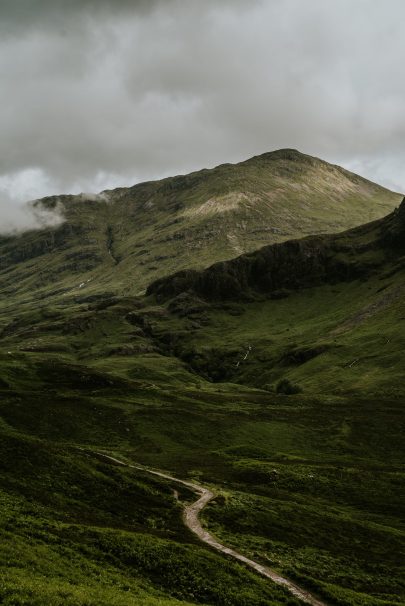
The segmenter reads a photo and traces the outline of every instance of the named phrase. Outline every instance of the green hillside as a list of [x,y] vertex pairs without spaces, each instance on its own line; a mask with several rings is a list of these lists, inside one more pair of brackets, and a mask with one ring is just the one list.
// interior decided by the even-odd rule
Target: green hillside
[[95,196],[61,196],[42,199],[37,205],[58,210],[66,220],[60,227],[0,238],[0,293],[3,299],[16,303],[32,299],[64,299],[79,295],[111,292],[120,295],[141,293],[152,280],[184,268],[204,268],[217,261],[255,250],[264,245],[310,234],[341,231],[386,215],[399,204],[400,196],[343,169],[294,150],[278,150],[234,165],[226,164],[216,168],[105,192]]
[[[100,451],[208,485],[217,496],[203,512],[204,525],[225,544],[291,578],[334,606],[398,606],[405,602],[404,453],[404,373],[405,203],[386,217],[336,235],[319,235],[273,243],[299,233],[293,214],[312,208],[321,231],[332,231],[331,208],[347,209],[333,218],[336,229],[374,218],[400,203],[399,197],[334,166],[285,150],[243,163],[114,192],[111,200],[64,200],[70,218],[59,229],[3,238],[0,322],[0,527],[1,547],[0,603],[11,605],[146,605],[265,606],[300,603],[284,589],[205,547],[182,525],[182,504],[194,497],[183,489],[176,500],[171,483],[142,471],[112,465],[98,455]],[[216,201],[214,214],[195,212],[225,185],[235,192],[237,172],[240,191],[263,191],[258,207],[276,212],[282,234],[254,231],[271,225],[258,218],[243,227],[237,213],[257,214],[241,205],[226,211]],[[282,179],[287,192],[282,212],[270,203],[270,184]],[[236,257],[224,235],[231,224],[248,253]],[[176,220],[192,209],[181,222],[166,226],[171,211]],[[168,255],[150,269],[158,250]],[[136,251],[142,240],[146,259]]]
[[[405,200],[398,210],[386,218],[337,235],[317,236],[270,246],[227,262],[218,263],[203,271],[187,270],[157,281],[149,286],[147,293],[161,302],[168,301],[165,329],[163,317],[155,330],[156,338],[169,346],[169,350],[188,363],[190,367],[212,380],[230,380],[260,387],[272,387],[277,379],[286,378],[300,382],[304,388],[317,393],[377,393],[404,394],[404,388],[401,379],[404,368],[402,324],[405,312],[403,297],[405,285]],[[173,318],[182,319],[183,327],[193,318],[195,330],[184,330],[180,339],[173,335]],[[250,352],[244,360],[244,349]]]

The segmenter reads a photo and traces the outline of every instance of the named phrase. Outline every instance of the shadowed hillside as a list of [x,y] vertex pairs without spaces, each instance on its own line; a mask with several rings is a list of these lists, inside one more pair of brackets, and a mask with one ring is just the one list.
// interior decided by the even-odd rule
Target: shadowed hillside
[[286,295],[290,289],[295,290],[327,283],[332,284],[369,276],[385,263],[400,264],[400,256],[405,251],[405,197],[400,207],[386,218],[338,235],[326,235],[291,241],[266,247],[247,255],[243,255],[230,261],[218,263],[203,271],[187,270],[159,280],[148,286],[147,294],[154,294],[161,298],[169,298],[187,290],[192,290],[198,294],[211,299],[233,299],[248,298],[253,292],[267,294],[274,297]]

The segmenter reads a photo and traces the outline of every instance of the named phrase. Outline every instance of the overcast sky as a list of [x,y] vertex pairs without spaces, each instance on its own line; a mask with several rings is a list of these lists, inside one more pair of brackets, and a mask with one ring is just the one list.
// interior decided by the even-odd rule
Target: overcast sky
[[3,225],[8,222],[24,223],[24,215],[18,206],[21,201],[50,194],[100,190],[243,159],[275,148],[290,147],[340,164],[389,187],[405,192],[405,34],[405,2],[400,0],[0,0],[0,219]]

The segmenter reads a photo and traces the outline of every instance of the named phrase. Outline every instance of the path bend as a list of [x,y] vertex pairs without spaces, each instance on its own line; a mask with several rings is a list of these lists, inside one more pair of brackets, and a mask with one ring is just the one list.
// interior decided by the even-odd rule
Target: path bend
[[255,571],[262,576],[270,579],[277,584],[283,586],[292,594],[299,599],[313,606],[326,606],[328,605],[289,579],[281,575],[274,570],[244,556],[238,552],[220,543],[216,538],[203,528],[199,519],[199,514],[204,508],[215,496],[213,492],[208,489],[194,483],[183,480],[162,472],[149,469],[140,465],[130,464],[109,455],[97,452],[96,454],[119,465],[139,470],[171,481],[177,484],[183,485],[199,495],[198,500],[184,507],[183,520],[186,526],[204,542],[219,552],[227,555],[241,562]]

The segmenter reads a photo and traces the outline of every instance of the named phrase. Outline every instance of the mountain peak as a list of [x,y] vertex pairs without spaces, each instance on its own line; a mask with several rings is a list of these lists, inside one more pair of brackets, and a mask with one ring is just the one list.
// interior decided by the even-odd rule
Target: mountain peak
[[311,157],[307,155],[294,148],[283,148],[264,153],[263,156],[275,159],[280,159],[295,160]]
[[[266,153],[237,164],[226,164],[192,173],[139,184],[129,188],[121,188],[95,196],[86,195],[54,197],[37,202],[50,209],[62,204],[64,223],[53,230],[41,230],[0,240],[0,263],[1,292],[5,296],[18,292],[24,300],[27,292],[34,296],[38,289],[46,295],[51,284],[56,298],[85,293],[93,295],[102,292],[138,293],[151,282],[182,269],[203,269],[218,261],[224,261],[275,243],[313,234],[333,233],[383,217],[397,207],[401,198],[396,194],[336,166],[289,148]],[[384,224],[384,239],[394,223],[394,218]],[[399,235],[392,235],[391,241],[400,239]],[[34,262],[37,270],[32,272]]]
[[295,162],[312,163],[316,162],[317,159],[309,155],[303,153],[296,149],[292,148],[283,148],[267,152],[254,156],[241,164],[250,163],[263,161],[267,162],[288,161]]

